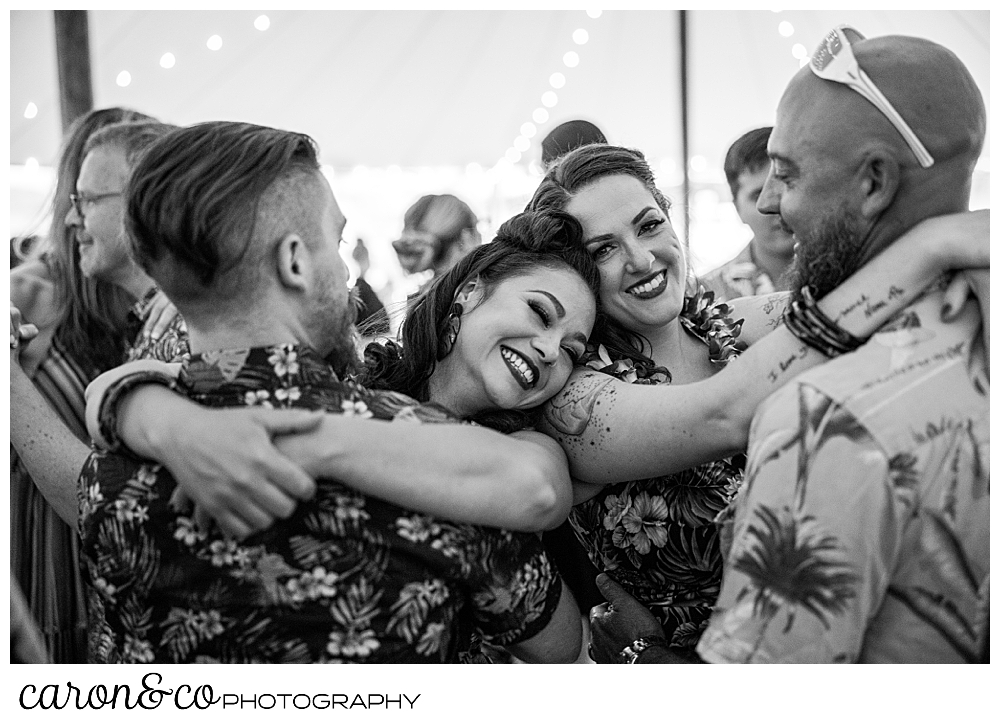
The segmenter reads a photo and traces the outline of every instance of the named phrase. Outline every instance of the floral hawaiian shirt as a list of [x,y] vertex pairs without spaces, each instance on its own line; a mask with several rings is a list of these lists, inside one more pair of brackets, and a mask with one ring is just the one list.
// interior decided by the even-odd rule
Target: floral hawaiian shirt
[[134,340],[127,352],[126,362],[141,359],[156,359],[168,362],[182,362],[189,354],[186,326],[182,317],[178,313],[158,339],[154,340],[142,333],[142,328],[151,310],[151,303],[159,291],[158,287],[154,286],[130,309],[127,322],[128,328],[128,339]]
[[766,271],[756,265],[753,259],[751,246],[747,245],[735,258],[701,277],[699,281],[708,290],[714,292],[719,301],[731,300],[743,297],[769,294],[776,291],[776,286]]
[[[742,480],[742,454],[684,470],[676,474],[604,486],[597,496],[574,507],[569,521],[597,569],[605,571],[655,614],[675,647],[693,649],[708,620],[720,587],[722,567],[716,516],[729,505]],[[709,358],[721,366],[747,347],[739,338],[742,320],[733,322],[729,305],[712,303],[714,294],[701,292],[687,299],[680,319],[685,329],[706,344]],[[669,384],[670,376],[662,367],[651,373],[635,369],[628,359],[612,361],[603,348],[596,350],[587,365],[633,384]]]
[[911,305],[858,350],[808,372],[770,397],[757,412],[751,431],[746,483],[729,513],[733,532],[718,609],[697,649],[703,659],[714,662],[977,662],[989,656],[989,385],[981,348],[975,341],[981,325],[978,309],[970,304],[956,323],[939,322],[943,294],[938,288]]
[[[293,516],[240,542],[197,528],[187,509],[176,508],[170,498],[177,485],[165,467],[126,454],[94,452],[81,475],[80,528],[85,574],[99,592],[103,611],[98,662],[251,662],[292,663],[459,662],[475,636],[501,646],[528,639],[546,626],[559,600],[561,584],[537,536],[451,523],[360,494],[331,479],[319,480],[315,498],[299,505]],[[312,408],[409,424],[453,421],[443,409],[392,392],[372,391],[336,378],[327,364],[308,348],[287,346],[196,354],[183,366],[177,387],[193,400],[211,407],[259,406]]]

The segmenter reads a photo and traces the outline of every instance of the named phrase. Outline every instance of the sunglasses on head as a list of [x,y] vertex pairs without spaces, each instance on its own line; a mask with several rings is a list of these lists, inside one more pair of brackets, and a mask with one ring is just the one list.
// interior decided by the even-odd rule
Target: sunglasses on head
[[890,121],[903,137],[922,167],[929,168],[934,162],[933,158],[907,123],[860,66],[851,48],[852,43],[865,39],[863,35],[855,29],[847,25],[840,25],[831,30],[824,38],[814,53],[809,64],[811,70],[817,77],[846,85],[867,99]]

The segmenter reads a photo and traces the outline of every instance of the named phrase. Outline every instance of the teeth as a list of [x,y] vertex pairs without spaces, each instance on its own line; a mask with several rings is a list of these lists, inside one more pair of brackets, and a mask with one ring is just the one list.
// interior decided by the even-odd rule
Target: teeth
[[525,360],[521,356],[510,350],[504,347],[501,351],[502,356],[514,366],[526,381],[530,385],[534,383],[534,374],[532,370]]
[[642,294],[650,292],[654,289],[662,284],[665,278],[665,271],[658,274],[651,280],[641,285],[627,290],[632,294]]

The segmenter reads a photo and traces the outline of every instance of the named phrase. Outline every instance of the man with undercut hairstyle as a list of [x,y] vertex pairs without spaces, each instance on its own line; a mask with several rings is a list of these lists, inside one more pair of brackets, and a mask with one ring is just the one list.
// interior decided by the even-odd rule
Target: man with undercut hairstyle
[[[951,51],[926,39],[898,36],[867,39],[844,25],[827,36],[810,65],[795,75],[781,99],[769,145],[772,168],[757,205],[762,212],[779,215],[798,241],[794,302],[784,321],[804,343],[823,349],[835,359],[796,378],[759,406],[750,433],[746,481],[732,506],[722,516],[728,546],[721,592],[711,621],[696,650],[708,662],[983,662],[989,658],[989,269],[971,275],[983,312],[973,303],[950,309],[939,281],[867,341],[852,338],[811,303],[924,218],[968,210],[972,173],[984,143],[986,116],[982,96],[967,69]],[[599,581],[615,611],[596,615],[595,648],[611,649],[610,640],[658,634],[647,616],[611,580]],[[636,662],[681,663],[652,638],[627,650]],[[876,310],[884,301],[864,295],[853,304]],[[867,77],[865,86],[850,84],[859,75],[853,59]],[[872,84],[884,94],[885,103],[870,93]]]
[[[580,646],[579,612],[534,535],[453,523],[363,495],[334,480],[321,478],[285,518],[240,541],[198,524],[176,498],[176,482],[166,468],[123,451],[92,454],[81,475],[80,527],[85,574],[105,607],[96,660],[104,662],[436,663],[460,661],[478,634],[530,661],[573,661]],[[189,399],[210,407],[269,406],[312,409],[389,421],[405,430],[453,420],[442,408],[387,391],[371,391],[344,379],[356,362],[347,270],[338,250],[346,220],[320,170],[315,143],[305,135],[241,123],[214,122],[179,129],[153,146],[135,170],[128,189],[127,221],[135,259],[175,303],[187,322],[192,357],[183,364],[176,386]],[[108,394],[112,398],[145,379],[142,375],[122,380]],[[114,442],[117,423],[112,420],[103,430]],[[435,425],[441,431],[470,426]]]

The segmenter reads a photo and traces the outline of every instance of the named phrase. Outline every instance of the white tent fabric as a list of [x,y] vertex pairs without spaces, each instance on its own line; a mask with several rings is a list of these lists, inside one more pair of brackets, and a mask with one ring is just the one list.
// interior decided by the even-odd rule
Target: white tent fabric
[[[488,240],[501,221],[521,209],[538,180],[539,140],[560,121],[581,117],[599,124],[611,142],[643,149],[668,196],[680,201],[682,181],[679,16],[678,10],[605,10],[596,17],[582,10],[250,10],[202,11],[99,10],[88,13],[95,106],[127,105],[180,125],[219,119],[249,121],[308,133],[318,141],[336,193],[350,221],[345,238],[365,237],[371,249],[376,288],[403,280],[388,243],[398,233],[405,208],[421,194],[451,192],[467,200],[482,220],[482,236]],[[771,123],[783,88],[828,30],[839,23],[850,23],[869,36],[897,33],[928,37],[952,49],[969,67],[990,106],[988,10],[899,11],[895,10],[690,10],[688,14],[691,244],[697,273],[731,258],[748,239],[731,206],[720,166],[728,145],[746,130]],[[43,167],[55,161],[61,132],[52,11],[11,11],[10,163],[23,164],[30,158]],[[989,205],[989,136],[973,191],[973,208]],[[507,154],[517,162],[500,173],[489,171]],[[554,107],[542,103],[545,92],[556,94]],[[565,84],[554,88],[550,77],[561,72]],[[563,57],[576,52],[578,63],[569,68]],[[171,68],[160,65],[167,52],[175,59]],[[212,35],[222,40],[217,50],[208,46]],[[542,109],[549,117],[541,123],[532,117]],[[16,193],[35,194],[25,181]],[[266,30],[254,26],[266,14]]]

